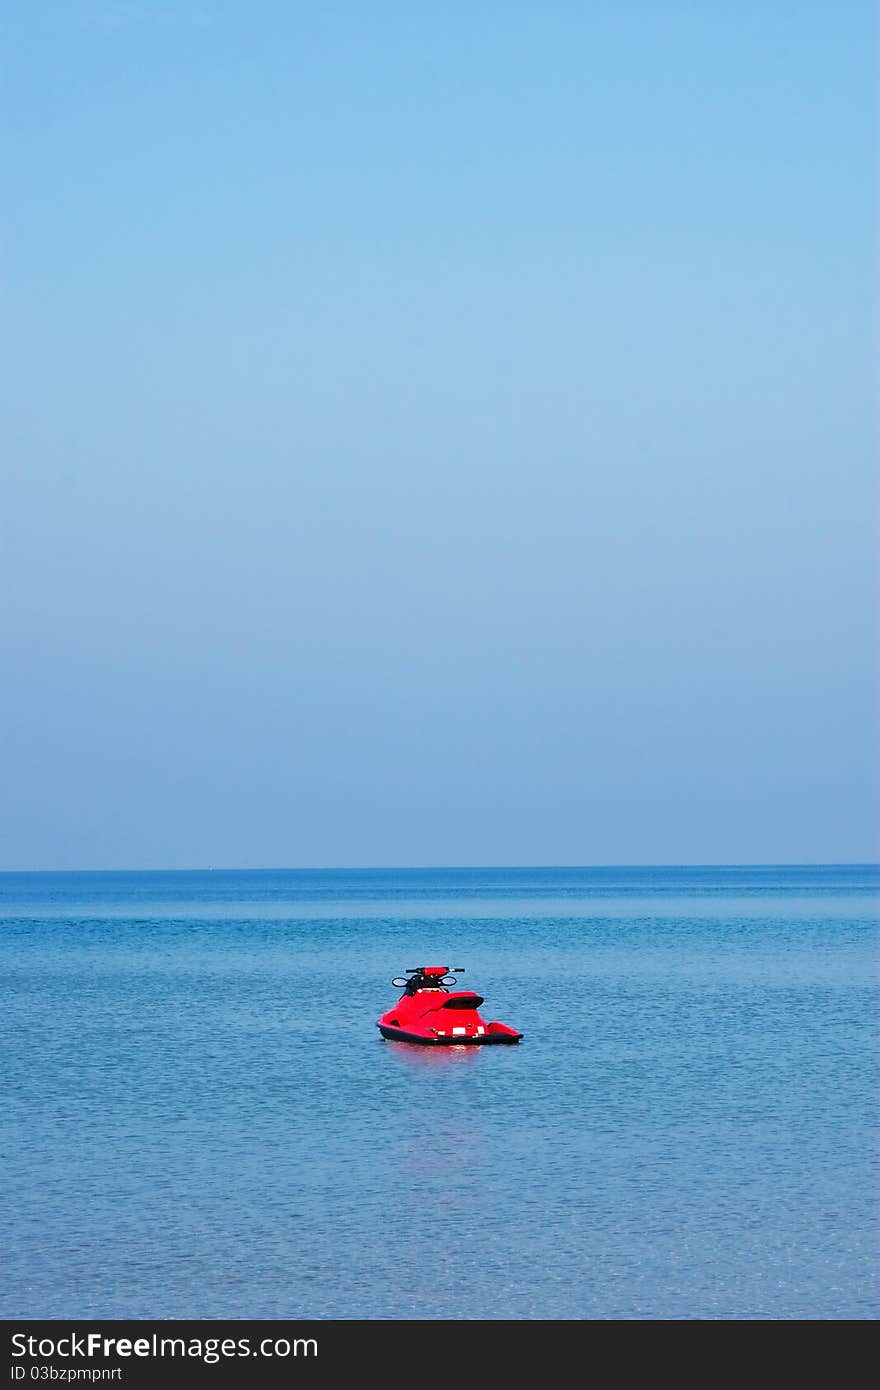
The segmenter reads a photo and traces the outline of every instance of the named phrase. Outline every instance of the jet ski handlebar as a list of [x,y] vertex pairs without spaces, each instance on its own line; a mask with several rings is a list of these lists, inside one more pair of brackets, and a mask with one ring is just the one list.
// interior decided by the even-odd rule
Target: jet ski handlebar
[[422,967],[408,968],[404,971],[408,975],[417,974],[424,974],[433,975],[443,973],[464,973],[464,967],[443,967]]
[[396,977],[391,982],[394,987],[405,989],[410,993],[422,988],[435,988],[439,986],[448,987],[457,983],[455,975],[464,971],[463,967],[442,967],[418,967],[406,969],[406,975],[410,978]]

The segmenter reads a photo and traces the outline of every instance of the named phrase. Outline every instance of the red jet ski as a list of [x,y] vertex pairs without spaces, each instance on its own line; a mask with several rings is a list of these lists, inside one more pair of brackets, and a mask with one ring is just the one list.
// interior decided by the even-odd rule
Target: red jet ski
[[395,977],[391,985],[404,990],[397,1005],[379,1018],[377,1025],[383,1037],[390,1040],[428,1045],[449,1045],[516,1044],[522,1039],[522,1034],[499,1022],[486,1023],[477,1010],[484,1001],[481,996],[466,990],[451,991],[451,987],[459,983],[454,977],[464,969],[444,967],[421,967],[407,970],[406,977]]

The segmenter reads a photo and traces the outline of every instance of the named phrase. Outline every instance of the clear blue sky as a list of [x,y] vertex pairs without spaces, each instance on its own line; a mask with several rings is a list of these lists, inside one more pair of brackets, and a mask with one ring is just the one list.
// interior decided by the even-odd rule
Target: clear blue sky
[[0,868],[839,861],[876,859],[877,749],[874,361],[875,5],[865,2],[641,0],[287,0],[40,0],[4,10],[1,296],[4,366]]

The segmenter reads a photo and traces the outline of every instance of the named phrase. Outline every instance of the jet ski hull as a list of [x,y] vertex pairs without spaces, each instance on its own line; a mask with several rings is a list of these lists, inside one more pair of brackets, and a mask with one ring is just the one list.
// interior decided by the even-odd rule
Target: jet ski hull
[[428,1046],[474,1046],[498,1044],[510,1045],[519,1043],[523,1035],[512,1030],[488,1031],[482,1034],[443,1036],[432,1036],[410,1032],[384,1024],[378,1023],[378,1027],[382,1037],[388,1040]]

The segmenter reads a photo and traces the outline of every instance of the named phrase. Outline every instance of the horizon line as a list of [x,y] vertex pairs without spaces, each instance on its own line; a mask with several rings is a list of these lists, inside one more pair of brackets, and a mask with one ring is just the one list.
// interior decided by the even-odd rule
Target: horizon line
[[154,874],[235,873],[298,873],[393,872],[408,873],[431,872],[494,871],[640,869],[744,869],[867,868],[880,869],[880,860],[726,861],[666,861],[662,862],[618,861],[600,863],[434,864],[348,864],[302,865],[200,865],[184,867],[154,866],[39,868],[0,868],[0,875],[25,874],[116,874],[150,873]]

